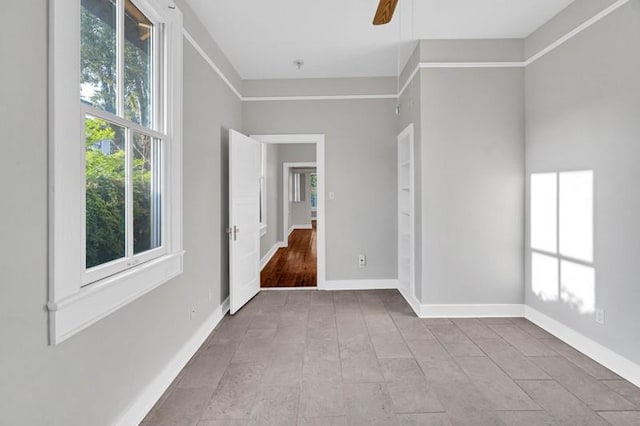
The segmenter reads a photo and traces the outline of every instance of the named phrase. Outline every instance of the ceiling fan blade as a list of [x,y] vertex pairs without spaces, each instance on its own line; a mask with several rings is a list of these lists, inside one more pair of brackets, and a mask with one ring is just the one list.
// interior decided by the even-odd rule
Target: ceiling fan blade
[[394,11],[399,0],[380,0],[373,22],[373,25],[382,25],[386,24],[390,22],[393,16]]

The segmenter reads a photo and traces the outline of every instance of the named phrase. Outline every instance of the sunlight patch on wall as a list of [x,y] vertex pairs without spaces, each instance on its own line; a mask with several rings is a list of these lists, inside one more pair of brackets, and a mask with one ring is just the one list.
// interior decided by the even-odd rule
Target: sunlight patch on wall
[[532,255],[532,291],[543,300],[548,301],[553,301],[558,300],[558,291],[559,287],[558,274],[558,258],[533,252]]
[[594,262],[594,171],[573,171],[568,172],[531,174],[530,188],[530,219],[531,276],[532,290],[543,301],[562,301],[583,314],[594,312],[596,304],[596,286]]

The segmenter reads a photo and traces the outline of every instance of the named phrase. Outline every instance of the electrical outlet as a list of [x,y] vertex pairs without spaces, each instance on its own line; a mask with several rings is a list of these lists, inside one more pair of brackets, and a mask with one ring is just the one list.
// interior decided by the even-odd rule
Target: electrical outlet
[[360,254],[358,258],[358,264],[360,268],[362,268],[366,266],[366,257],[364,254]]
[[596,309],[595,312],[595,321],[599,324],[605,325],[605,313],[603,309]]
[[190,318],[191,320],[195,317],[196,313],[196,308],[197,307],[193,306],[191,308],[190,314]]

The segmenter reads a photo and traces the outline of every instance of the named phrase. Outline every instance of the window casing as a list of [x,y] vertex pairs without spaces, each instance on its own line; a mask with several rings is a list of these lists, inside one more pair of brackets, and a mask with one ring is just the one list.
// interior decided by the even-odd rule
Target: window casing
[[182,272],[182,208],[181,204],[182,132],[181,82],[182,78],[182,16],[180,11],[169,1],[123,0],[110,1],[92,0],[52,0],[50,10],[50,247],[50,341],[55,345]]

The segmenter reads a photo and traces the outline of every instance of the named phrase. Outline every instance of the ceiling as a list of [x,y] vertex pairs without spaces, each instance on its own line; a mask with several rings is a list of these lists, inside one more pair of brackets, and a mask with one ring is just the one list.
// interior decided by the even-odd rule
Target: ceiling
[[[525,38],[574,0],[400,0],[392,24],[376,27],[371,24],[378,0],[187,0],[243,79],[397,76],[398,62],[404,65],[413,40],[426,39]],[[299,71],[292,62],[301,58],[305,64]]]

